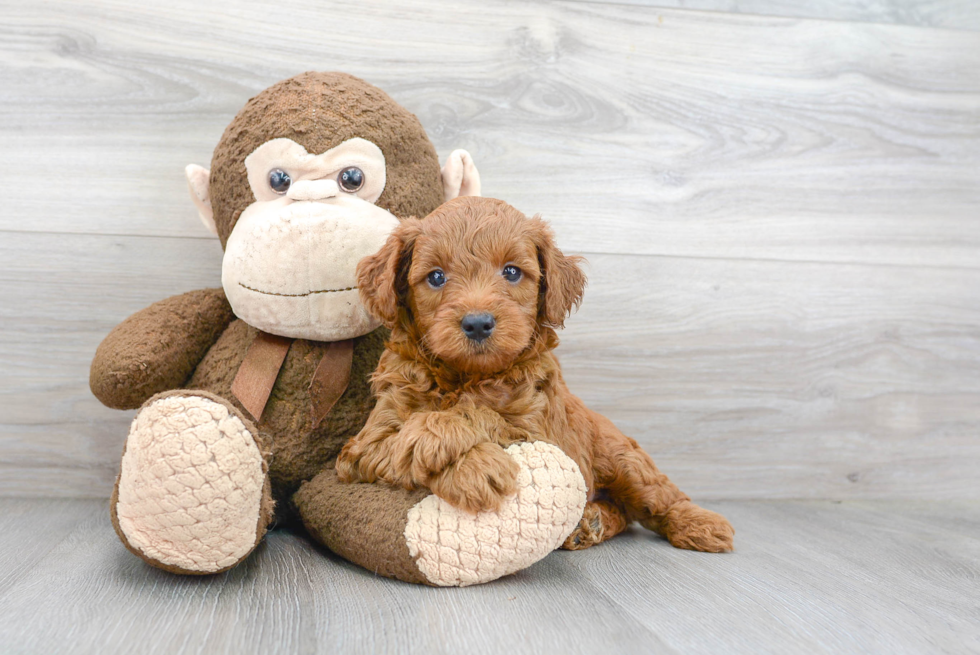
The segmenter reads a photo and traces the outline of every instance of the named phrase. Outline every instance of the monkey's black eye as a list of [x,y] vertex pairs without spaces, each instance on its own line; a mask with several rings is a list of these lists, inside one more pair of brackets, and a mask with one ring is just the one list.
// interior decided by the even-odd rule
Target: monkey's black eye
[[502,272],[502,276],[510,282],[515,283],[519,281],[522,277],[522,271],[517,267],[513,265],[508,265],[503,268]]
[[435,269],[427,275],[427,281],[432,288],[440,288],[446,284],[446,277],[443,271],[439,269]]
[[291,183],[291,177],[284,171],[277,168],[269,172],[269,184],[272,190],[277,194],[282,195],[286,193],[290,187]]
[[349,167],[340,172],[338,179],[338,185],[345,191],[349,193],[354,193],[360,189],[364,183],[364,175],[361,169],[354,167]]

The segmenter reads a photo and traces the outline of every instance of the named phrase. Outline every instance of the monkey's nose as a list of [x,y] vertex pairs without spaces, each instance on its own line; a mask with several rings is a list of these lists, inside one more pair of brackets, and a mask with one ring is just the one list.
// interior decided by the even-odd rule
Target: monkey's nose
[[462,329],[467,338],[477,342],[482,342],[491,335],[495,327],[495,319],[493,315],[489,313],[480,313],[478,314],[470,314],[464,317],[461,322]]
[[335,179],[321,179],[319,180],[300,180],[292,183],[286,194],[289,199],[296,201],[311,201],[328,199],[337,196],[339,192],[339,187]]

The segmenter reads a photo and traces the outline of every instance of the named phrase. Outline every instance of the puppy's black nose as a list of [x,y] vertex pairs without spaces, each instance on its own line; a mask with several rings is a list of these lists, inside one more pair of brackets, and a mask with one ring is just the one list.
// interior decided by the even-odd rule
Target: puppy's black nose
[[461,326],[464,333],[469,339],[479,342],[483,341],[491,335],[495,326],[495,319],[493,315],[489,313],[481,313],[477,314],[470,314],[464,317],[461,322]]

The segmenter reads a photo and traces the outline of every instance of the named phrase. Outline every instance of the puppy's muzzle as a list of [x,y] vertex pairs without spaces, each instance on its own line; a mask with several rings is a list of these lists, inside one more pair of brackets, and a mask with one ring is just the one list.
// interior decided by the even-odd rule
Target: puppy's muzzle
[[464,317],[461,322],[461,327],[467,338],[478,343],[482,342],[490,336],[494,330],[495,326],[495,319],[493,315],[489,313],[481,313],[477,314],[469,314]]

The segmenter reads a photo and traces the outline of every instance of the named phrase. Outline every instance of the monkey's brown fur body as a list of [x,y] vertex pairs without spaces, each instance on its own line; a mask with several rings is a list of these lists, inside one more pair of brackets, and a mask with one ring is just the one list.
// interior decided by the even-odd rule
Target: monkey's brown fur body
[[[395,230],[382,250],[359,264],[359,286],[364,304],[393,330],[372,382],[378,401],[363,430],[344,446],[336,465],[341,480],[370,482],[381,480],[409,489],[424,487],[453,504],[474,512],[497,507],[515,488],[517,468],[502,448],[519,441],[543,441],[555,444],[576,461],[585,478],[591,498],[580,528],[566,541],[566,548],[583,548],[613,536],[635,521],[664,535],[675,547],[714,552],[731,550],[734,531],[724,517],[696,505],[658,470],[650,456],[604,417],[591,410],[568,390],[553,351],[558,342],[555,330],[581,298],[586,281],[574,258],[566,257],[555,247],[550,229],[539,218],[529,219],[502,201],[480,198],[459,198],[445,204],[423,220],[406,220]],[[492,335],[479,342],[465,335],[460,320],[473,315],[493,317]],[[522,273],[516,281],[503,278],[501,271],[510,265]],[[444,283],[437,289],[429,276],[434,270],[443,273]]]

